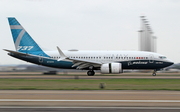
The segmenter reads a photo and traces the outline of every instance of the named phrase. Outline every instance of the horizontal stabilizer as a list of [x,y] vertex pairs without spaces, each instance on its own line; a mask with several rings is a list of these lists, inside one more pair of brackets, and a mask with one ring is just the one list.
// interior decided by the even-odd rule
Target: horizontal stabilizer
[[25,53],[15,51],[4,49],[2,50],[4,50],[11,53],[21,55],[27,55],[25,56],[30,55]]

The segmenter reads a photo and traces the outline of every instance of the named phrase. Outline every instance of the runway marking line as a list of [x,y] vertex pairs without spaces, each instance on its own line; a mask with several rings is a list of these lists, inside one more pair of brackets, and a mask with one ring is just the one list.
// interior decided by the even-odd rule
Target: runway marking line
[[140,102],[149,103],[153,103],[157,102],[157,103],[159,102],[164,103],[162,102],[167,103],[180,103],[180,100],[50,100],[42,99],[44,100],[30,99],[0,99],[0,102],[138,102],[142,103]]
[[25,109],[31,108],[29,109],[33,108],[36,109],[51,108],[54,109],[52,108],[57,109],[55,108],[60,109],[94,109],[92,108],[97,109],[178,109],[179,111],[180,108],[178,107],[16,107],[18,106],[15,107],[11,106],[13,107],[5,106],[0,106],[0,109],[4,109],[8,108],[9,109],[14,109],[12,108],[17,109],[15,108],[20,109],[22,109],[27,108]]

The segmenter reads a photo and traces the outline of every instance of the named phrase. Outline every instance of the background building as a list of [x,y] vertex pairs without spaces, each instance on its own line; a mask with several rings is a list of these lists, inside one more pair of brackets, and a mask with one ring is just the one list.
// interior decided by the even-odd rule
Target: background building
[[139,50],[142,51],[157,52],[156,43],[157,45],[156,40],[157,39],[154,35],[153,37],[153,32],[148,21],[147,20],[146,18],[145,20],[145,16],[141,16],[140,19],[141,17],[140,22],[141,23],[140,26],[141,26],[139,32]]

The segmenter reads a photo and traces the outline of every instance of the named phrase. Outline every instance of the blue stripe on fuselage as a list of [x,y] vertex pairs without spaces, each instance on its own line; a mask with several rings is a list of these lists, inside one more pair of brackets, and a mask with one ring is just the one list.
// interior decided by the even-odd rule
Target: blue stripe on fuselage
[[75,69],[71,67],[73,64],[72,62],[64,61],[59,61],[49,58],[37,56],[22,56],[11,53],[9,55],[16,58],[29,62],[36,64],[50,67],[58,68],[71,69]]

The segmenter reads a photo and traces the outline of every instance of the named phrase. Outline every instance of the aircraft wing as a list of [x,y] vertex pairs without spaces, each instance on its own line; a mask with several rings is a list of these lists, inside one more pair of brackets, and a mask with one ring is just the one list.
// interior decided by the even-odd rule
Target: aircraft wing
[[102,63],[100,62],[91,61],[87,60],[83,60],[79,59],[69,58],[69,60],[72,60],[74,65],[71,67],[75,67],[78,66],[77,69],[81,69],[89,67],[100,67]]
[[100,62],[93,61],[81,59],[70,58],[64,55],[64,54],[60,49],[58,46],[57,48],[61,58],[57,60],[59,61],[64,60],[64,59],[73,61],[73,66],[71,67],[77,67],[77,69],[81,69],[91,67],[100,67],[102,63]]

